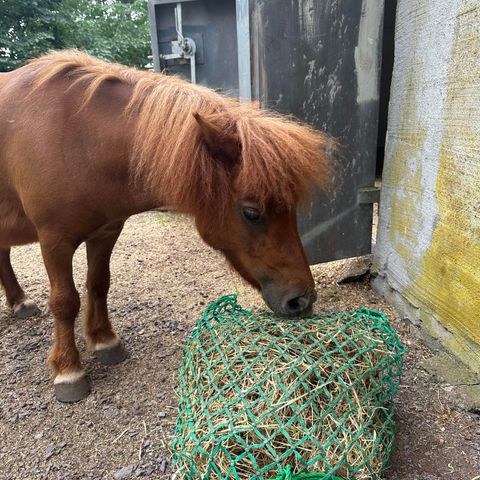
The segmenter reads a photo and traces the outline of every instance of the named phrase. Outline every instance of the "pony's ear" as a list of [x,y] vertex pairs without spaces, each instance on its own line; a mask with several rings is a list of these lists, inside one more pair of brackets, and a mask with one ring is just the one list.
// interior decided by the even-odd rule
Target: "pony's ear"
[[237,133],[229,131],[220,124],[215,121],[215,117],[207,118],[202,116],[197,112],[193,112],[193,115],[199,127],[201,136],[208,150],[214,158],[232,163],[236,163],[239,162],[241,155],[241,144],[240,139]]

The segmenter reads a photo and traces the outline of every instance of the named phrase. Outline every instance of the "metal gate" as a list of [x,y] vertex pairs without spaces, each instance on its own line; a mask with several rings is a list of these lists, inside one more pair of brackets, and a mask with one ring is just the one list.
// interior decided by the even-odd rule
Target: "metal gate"
[[[188,78],[194,73],[197,82],[246,99],[255,98],[264,106],[296,117],[333,136],[341,147],[337,156],[339,163],[333,192],[329,197],[318,192],[307,212],[300,212],[299,229],[310,263],[316,263],[371,253],[372,203],[377,200],[374,189],[378,120],[383,12],[383,0],[180,0],[149,0],[154,65],[157,70],[165,69]],[[192,45],[195,53],[191,55]]]

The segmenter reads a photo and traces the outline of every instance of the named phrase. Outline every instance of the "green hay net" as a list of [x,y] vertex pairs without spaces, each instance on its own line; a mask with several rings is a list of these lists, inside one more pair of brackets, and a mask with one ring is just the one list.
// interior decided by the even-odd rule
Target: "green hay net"
[[177,479],[299,480],[380,479],[389,461],[394,436],[393,397],[398,388],[404,348],[384,314],[365,308],[354,312],[322,314],[299,320],[280,319],[268,312],[243,310],[237,303],[235,294],[220,298],[209,306],[188,339],[180,372],[179,397],[179,412],[172,447]]

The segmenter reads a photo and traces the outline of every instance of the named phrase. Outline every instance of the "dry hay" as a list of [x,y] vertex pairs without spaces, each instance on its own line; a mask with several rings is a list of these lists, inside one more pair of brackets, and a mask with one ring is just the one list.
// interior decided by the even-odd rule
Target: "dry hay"
[[188,341],[181,373],[179,414],[173,447],[177,470],[181,478],[224,479],[228,478],[255,479],[273,478],[289,464],[294,472],[325,472],[343,478],[367,479],[380,478],[388,460],[393,440],[393,419],[392,396],[396,390],[400,372],[403,347],[383,315],[366,309],[352,313],[320,315],[298,321],[278,319],[266,312],[245,312],[236,305],[234,296],[222,298],[208,310]]

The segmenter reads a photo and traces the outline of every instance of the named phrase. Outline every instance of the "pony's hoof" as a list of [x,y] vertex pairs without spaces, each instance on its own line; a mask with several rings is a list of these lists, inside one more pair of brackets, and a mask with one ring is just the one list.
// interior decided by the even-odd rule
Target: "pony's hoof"
[[68,381],[68,377],[66,381],[62,381],[62,374],[56,377],[54,384],[56,399],[61,402],[67,403],[71,403],[79,401],[87,397],[91,390],[90,383],[88,377],[83,372],[73,381]]
[[25,319],[30,317],[35,316],[40,314],[40,310],[33,301],[28,299],[18,304],[14,305],[13,310],[15,316],[19,319]]
[[120,340],[117,344],[111,347],[103,348],[95,350],[95,357],[101,364],[106,365],[114,365],[122,362],[128,357],[128,353]]

